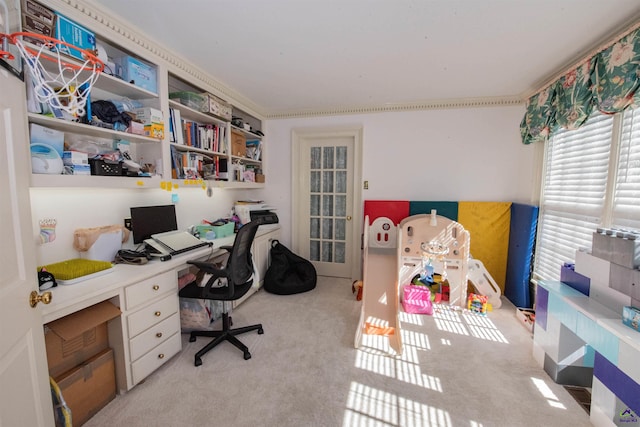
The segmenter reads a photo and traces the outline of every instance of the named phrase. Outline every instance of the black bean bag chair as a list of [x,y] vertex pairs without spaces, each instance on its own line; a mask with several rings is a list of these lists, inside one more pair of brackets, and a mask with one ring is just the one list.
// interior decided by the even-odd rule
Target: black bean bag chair
[[305,292],[309,291],[315,288],[317,280],[317,275],[314,267],[311,262],[295,254],[283,245],[278,240],[274,240],[270,251],[271,259],[271,263],[266,273],[263,286],[266,291],[274,294],[283,295],[287,295]]

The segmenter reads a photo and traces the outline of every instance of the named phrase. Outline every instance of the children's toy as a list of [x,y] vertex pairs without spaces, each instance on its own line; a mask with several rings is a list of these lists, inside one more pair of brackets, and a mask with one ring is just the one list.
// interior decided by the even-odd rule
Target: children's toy
[[[406,218],[396,227],[391,219],[384,217],[376,218],[369,226],[369,216],[365,217],[363,271],[363,304],[359,323],[355,338],[355,348],[361,347],[363,335],[382,335],[386,337],[389,347],[399,354],[403,353],[399,317],[399,292],[411,284],[413,278],[417,275],[420,280],[427,280],[429,276],[435,277],[439,274],[442,285],[446,282],[449,290],[449,304],[462,308],[466,306],[467,288],[467,276],[469,253],[469,234],[459,223],[436,214],[435,209],[430,215],[420,214]],[[429,291],[428,286],[423,289]]]
[[403,286],[403,293],[402,304],[405,312],[415,314],[426,314],[430,315],[433,314],[433,307],[431,299],[431,294],[430,290],[427,286],[415,285],[409,285]]
[[467,277],[470,237],[468,232],[456,221],[437,215],[434,209],[430,215],[423,214],[410,216],[401,221],[399,226],[398,247],[398,254],[400,265],[398,283],[408,283],[415,274],[420,274],[427,267],[432,266],[435,274],[439,274],[443,283],[447,283],[449,287],[449,304],[462,307],[466,305]]
[[368,215],[365,219],[363,267],[362,304],[360,319],[355,338],[355,347],[359,348],[362,343],[363,335],[376,335],[386,337],[386,342],[393,351],[401,354],[402,348],[401,337],[399,332],[398,307],[397,228],[393,221],[385,217],[379,217],[370,224]]
[[500,288],[488,271],[487,271],[482,262],[476,259],[470,259],[468,262],[468,279],[478,293],[487,296],[490,304],[495,308],[499,308],[501,305],[501,292]]
[[468,295],[467,305],[467,309],[471,312],[486,316],[488,309],[488,297],[484,295],[480,295],[472,293]]

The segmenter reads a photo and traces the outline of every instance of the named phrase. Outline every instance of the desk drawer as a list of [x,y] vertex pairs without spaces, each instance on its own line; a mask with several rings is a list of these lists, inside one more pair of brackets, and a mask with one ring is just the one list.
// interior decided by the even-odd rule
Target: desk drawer
[[130,360],[135,361],[150,350],[166,340],[174,334],[180,331],[180,318],[177,312],[168,318],[153,326],[130,340]]
[[167,292],[171,291],[177,294],[177,273],[172,270],[130,286],[125,288],[125,297],[127,311],[137,306],[150,301],[155,298]]
[[181,350],[181,333],[176,333],[170,337],[164,342],[131,364],[132,372],[132,379],[134,384],[137,384],[158,368]]
[[154,325],[169,317],[173,314],[178,312],[179,306],[179,302],[177,294],[170,294],[164,298],[127,316],[127,323],[130,339]]

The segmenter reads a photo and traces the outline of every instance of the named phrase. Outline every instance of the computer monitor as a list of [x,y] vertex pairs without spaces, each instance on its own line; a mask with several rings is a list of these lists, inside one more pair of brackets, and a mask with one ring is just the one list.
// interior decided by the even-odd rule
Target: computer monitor
[[131,224],[134,244],[139,244],[150,238],[154,234],[170,231],[177,230],[177,221],[174,205],[164,205],[160,206],[130,207],[131,219]]

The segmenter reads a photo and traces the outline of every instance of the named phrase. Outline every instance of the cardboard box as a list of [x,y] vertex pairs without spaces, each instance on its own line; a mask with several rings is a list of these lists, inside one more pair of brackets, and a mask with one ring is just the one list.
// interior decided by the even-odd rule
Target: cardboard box
[[[55,22],[56,16],[54,11],[32,0],[22,0],[21,4],[22,20],[22,31],[40,34],[50,37],[54,37],[55,33]],[[26,42],[27,41],[40,46],[43,40],[31,37],[25,37]]]
[[62,157],[64,165],[89,165],[88,154],[83,152],[75,151],[64,151]]
[[208,93],[204,94],[207,98],[208,102],[207,103],[208,107],[206,112],[217,116],[230,121],[232,118],[232,107],[229,103],[211,94]]
[[255,172],[251,170],[245,170],[243,173],[243,181],[248,182],[255,182]]
[[132,111],[135,115],[137,120],[145,125],[152,124],[164,124],[162,111],[154,108],[148,107],[139,108]]
[[627,326],[635,330],[640,332],[640,308],[629,306],[625,306],[623,309],[623,313],[622,322]]
[[265,175],[256,173],[258,174],[255,175],[255,182],[258,183],[265,183]]
[[56,16],[53,10],[35,1],[31,0],[22,0],[21,5],[22,8],[21,11],[23,15],[28,15],[49,26],[54,26]]
[[120,310],[108,301],[105,301],[69,315],[45,325],[45,341],[49,374],[55,377],[73,368],[106,349],[108,345],[107,321],[120,315]]
[[[91,31],[60,14],[56,12],[55,29],[56,29],[55,36],[58,39],[84,50],[90,50],[94,51],[96,48],[96,43],[95,34]],[[79,49],[74,49],[64,45],[57,45],[60,51],[75,58],[82,59],[83,55]]]
[[64,173],[68,175],[91,175],[91,169],[90,164],[75,164],[71,165],[65,165],[65,171]]
[[232,128],[231,133],[231,153],[233,156],[246,157],[246,139],[245,134],[238,130]]
[[154,124],[149,124],[144,126],[144,135],[153,138],[160,139],[164,139],[164,124],[152,123]]
[[114,62],[116,65],[116,75],[120,76],[122,79],[142,88],[154,93],[157,93],[157,74],[156,67],[136,58],[129,56],[125,56],[118,58],[114,58]]
[[132,121],[131,120],[129,127],[127,128],[127,132],[133,134],[140,135],[144,135],[145,133],[144,124]]
[[116,388],[113,349],[107,348],[84,363],[54,378],[60,389],[62,395],[71,412],[72,420],[75,427],[82,425],[116,397]]

